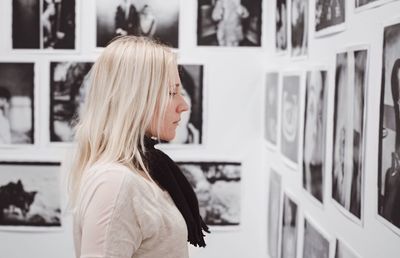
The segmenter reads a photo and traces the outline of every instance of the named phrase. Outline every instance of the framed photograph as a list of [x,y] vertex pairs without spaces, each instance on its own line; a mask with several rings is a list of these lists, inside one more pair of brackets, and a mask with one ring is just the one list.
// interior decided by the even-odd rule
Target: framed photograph
[[279,258],[279,229],[281,214],[282,192],[281,187],[282,189],[282,179],[280,174],[273,169],[270,169],[269,178],[268,215],[268,229],[267,236],[268,253],[271,258]]
[[378,7],[385,4],[395,1],[396,0],[356,0],[354,1],[355,5],[355,10],[356,12]]
[[293,75],[286,74],[282,76],[281,110],[281,118],[280,149],[283,156],[288,160],[290,165],[297,167],[298,163],[299,142],[300,118],[301,99],[300,98],[301,76],[293,74]]
[[200,214],[207,225],[223,228],[231,226],[236,226],[240,225],[241,193],[241,163],[235,162],[183,162],[176,162],[192,186],[197,196],[200,210]]
[[278,127],[279,95],[279,72],[267,72],[265,79],[265,102],[264,125],[264,137],[266,141],[274,146],[278,145],[277,144]]
[[309,216],[305,216],[304,221],[304,227],[303,250],[303,257],[312,258],[330,258],[333,251],[331,247],[334,244],[328,235],[318,228],[316,223],[311,220]]
[[320,37],[335,33],[341,32],[341,31],[345,30],[346,14],[346,9],[345,0],[337,0],[333,1],[327,0],[316,0],[315,5],[315,37]]
[[323,203],[324,184],[325,172],[325,149],[327,116],[328,88],[327,84],[328,82],[327,78],[328,72],[325,70],[313,70],[306,73],[305,99],[304,122],[303,152],[302,173],[302,178],[303,188],[312,195],[315,199],[321,203]]
[[245,47],[257,47],[261,46],[262,4],[262,0],[198,0],[197,33],[197,46],[213,46],[236,47],[240,46]]
[[61,227],[61,208],[59,188],[59,177],[60,163],[46,162],[0,162],[0,230],[6,230],[17,231],[21,230],[28,231],[39,231],[56,229]]
[[76,50],[76,4],[75,0],[12,0],[12,49],[37,50]]
[[98,48],[105,47],[115,36],[133,35],[153,38],[165,44],[174,48],[178,48],[179,42],[179,0],[171,0],[167,1],[163,0],[119,0],[115,1],[103,0],[96,0],[96,33],[97,41],[96,45]]
[[358,223],[362,223],[363,217],[362,210],[363,212],[364,192],[363,194],[365,171],[364,165],[365,149],[364,151],[365,139],[366,109],[368,68],[368,50],[363,47],[353,47],[344,52],[338,53],[336,57],[335,90],[334,104],[333,137],[332,192],[332,198],[341,210],[346,210],[345,214]]
[[400,140],[400,109],[399,105],[400,95],[400,80],[399,76],[400,64],[400,29],[400,19],[396,23],[386,26],[383,33],[382,76],[380,114],[379,139],[378,170],[378,214],[383,220],[386,225],[400,235]]
[[288,39],[289,33],[288,4],[287,0],[276,0],[275,21],[275,48],[277,53],[286,53],[288,49]]
[[357,255],[354,250],[353,250],[341,241],[338,238],[336,241],[335,255],[334,258],[359,258],[362,256]]
[[35,113],[34,104],[35,100],[34,96],[35,78],[35,72],[34,63],[10,62],[5,63],[0,63],[0,145],[4,146],[8,145],[13,146],[20,144],[35,144]]
[[88,89],[89,72],[94,62],[59,61],[50,63],[50,142],[72,142],[74,137],[73,128],[76,124],[79,111],[83,104]]
[[299,211],[297,203],[286,193],[284,193],[283,202],[282,220],[281,221],[282,225],[281,230],[281,247],[280,258],[297,258],[297,249],[299,221]]
[[290,29],[291,35],[290,37],[291,41],[291,57],[306,57],[308,54],[308,46],[309,30],[308,32],[309,24],[309,0],[291,0],[291,13],[290,17],[291,25],[291,31]]

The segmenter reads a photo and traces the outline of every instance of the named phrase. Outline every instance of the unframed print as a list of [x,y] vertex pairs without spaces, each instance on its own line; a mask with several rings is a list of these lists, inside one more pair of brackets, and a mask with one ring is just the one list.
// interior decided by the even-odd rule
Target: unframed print
[[214,226],[236,226],[240,224],[240,202],[241,164],[234,162],[177,162],[182,171],[192,186],[197,196],[200,210],[200,214],[207,225]]
[[74,137],[73,128],[76,125],[79,112],[83,104],[87,91],[89,72],[94,62],[81,62],[64,61],[60,62],[50,62],[50,89],[51,93],[50,108],[50,142],[72,142]]
[[316,36],[321,35],[326,35],[330,33],[340,32],[338,31],[344,30],[344,24],[346,19],[345,6],[345,0],[316,0],[315,9],[315,28]]
[[300,118],[300,76],[296,75],[284,75],[282,81],[282,86],[281,109],[281,139],[280,143],[281,149],[282,154],[294,163],[298,163],[299,132]]
[[335,257],[333,258],[361,258],[357,255],[351,250],[341,241],[337,240],[336,242]]
[[197,45],[202,46],[223,46],[234,47],[243,46],[252,47],[261,46],[261,36],[262,14],[261,10],[262,0],[198,0]]
[[34,144],[34,63],[0,63],[0,145],[5,144]]
[[297,258],[297,250],[298,228],[298,205],[285,194],[283,200],[282,224],[282,234],[281,249],[281,253],[280,258]]
[[329,258],[330,250],[330,242],[322,233],[317,230],[317,228],[305,218],[304,221],[304,228],[303,251],[303,257],[312,258]]
[[309,24],[309,11],[308,13],[309,5],[309,0],[291,0],[291,43],[291,57],[297,57],[306,56],[308,53],[308,40],[309,34],[308,30]]
[[266,73],[266,83],[265,88],[266,86],[265,107],[265,124],[264,126],[265,134],[264,136],[266,140],[274,145],[278,144],[277,143],[278,125],[278,104],[279,90],[278,92],[279,87],[278,83],[279,77],[279,73],[276,72]]
[[268,236],[267,240],[268,244],[268,253],[271,258],[278,258],[279,240],[279,222],[281,210],[281,190],[282,180],[280,175],[275,170],[271,169],[270,171],[269,184],[269,191],[268,214]]
[[316,70],[314,71],[308,71],[306,77],[305,109],[304,118],[304,131],[303,154],[303,187],[315,198],[322,203],[323,199],[324,185],[323,186],[325,171],[325,147],[326,133],[327,111],[327,97],[328,93],[327,86],[327,71]]
[[61,209],[59,187],[59,175],[60,163],[26,162],[0,162],[0,230],[17,230],[21,228],[35,230],[46,228],[50,228],[61,227]]
[[287,0],[276,0],[275,24],[275,31],[276,35],[275,42],[275,47],[277,52],[284,52],[287,50],[288,46],[288,9]]
[[399,105],[400,95],[400,80],[399,76],[400,66],[400,23],[385,27],[384,32],[383,60],[381,94],[380,119],[378,169],[378,214],[392,224],[398,231],[400,228],[400,138],[400,109]]
[[364,175],[364,153],[366,108],[367,80],[367,49],[361,49],[337,54],[335,82],[333,148],[332,183],[332,198],[343,207],[358,219],[362,220],[363,187]]
[[97,29],[97,47],[104,47],[116,36],[132,35],[153,38],[174,48],[178,48],[179,24],[179,0],[118,0],[114,1],[104,0],[96,0]]

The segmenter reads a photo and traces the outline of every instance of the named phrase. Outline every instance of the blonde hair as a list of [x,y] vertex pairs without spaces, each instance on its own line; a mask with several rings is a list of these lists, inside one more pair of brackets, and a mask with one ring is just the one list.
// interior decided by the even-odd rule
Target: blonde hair
[[145,174],[151,181],[151,178],[142,157],[141,153],[144,148],[144,137],[154,117],[158,117],[158,137],[160,129],[161,120],[164,116],[169,97],[169,91],[174,70],[177,65],[175,55],[170,48],[143,37],[125,36],[112,41],[104,50],[91,69],[90,76],[89,90],[80,116],[80,120],[75,129],[75,139],[77,143],[75,155],[68,180],[69,201],[71,208],[75,206],[80,186],[82,176],[85,170],[97,163],[118,163]]

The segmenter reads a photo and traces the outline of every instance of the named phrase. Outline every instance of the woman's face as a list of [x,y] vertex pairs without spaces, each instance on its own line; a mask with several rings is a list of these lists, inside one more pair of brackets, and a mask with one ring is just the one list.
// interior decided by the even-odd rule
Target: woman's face
[[[176,134],[176,130],[181,120],[181,114],[189,109],[189,107],[181,93],[182,88],[177,68],[174,68],[174,77],[170,86],[169,92],[170,98],[165,111],[165,114],[161,121],[160,127],[159,138],[165,141],[170,141],[174,139]],[[159,118],[157,114],[153,118],[147,133],[153,136],[158,136],[157,131]]]

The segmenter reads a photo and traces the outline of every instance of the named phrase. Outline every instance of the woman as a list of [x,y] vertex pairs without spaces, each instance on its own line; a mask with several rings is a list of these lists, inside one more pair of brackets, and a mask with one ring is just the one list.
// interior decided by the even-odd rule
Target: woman
[[182,113],[189,109],[180,93],[181,89],[175,54],[168,48],[143,37],[125,36],[117,39],[109,44],[102,53],[92,68],[88,94],[76,130],[77,152],[70,176],[69,185],[71,204],[74,209],[74,232],[75,248],[77,257],[157,257],[188,258],[187,240],[195,246],[205,246],[202,230],[209,230],[199,215],[198,202],[192,188],[175,163],[164,153],[154,148],[154,136],[160,140],[169,141],[173,139]]

